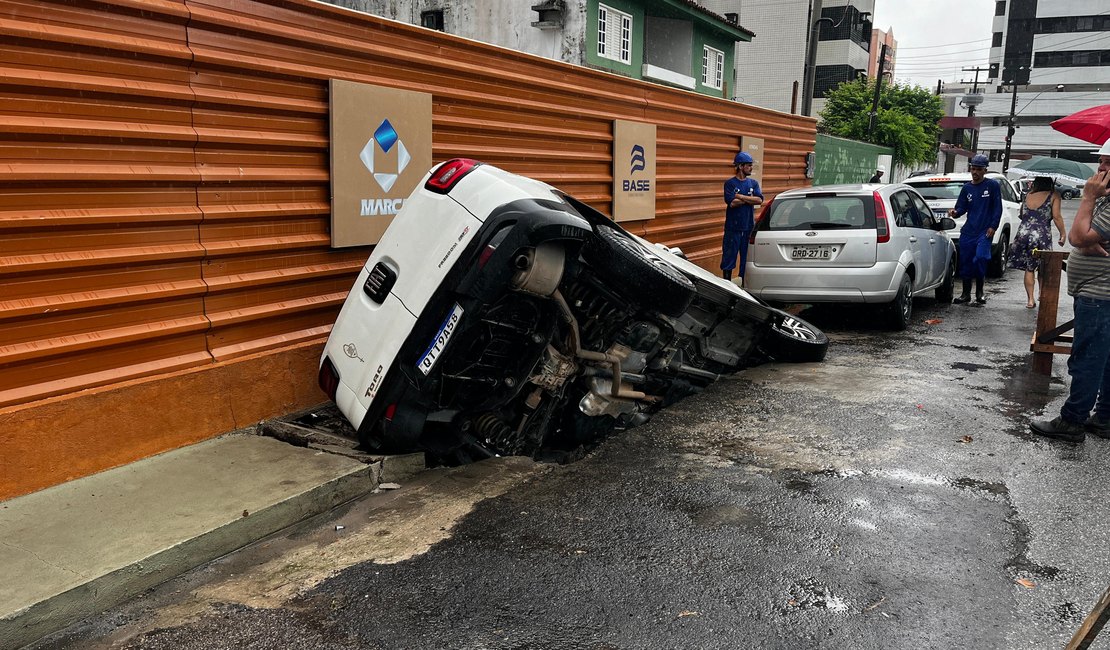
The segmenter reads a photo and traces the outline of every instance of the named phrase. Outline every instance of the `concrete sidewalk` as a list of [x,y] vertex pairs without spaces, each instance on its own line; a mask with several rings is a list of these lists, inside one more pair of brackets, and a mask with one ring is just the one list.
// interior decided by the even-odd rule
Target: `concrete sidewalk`
[[[377,489],[389,457],[371,462],[247,433],[234,433],[0,503],[0,649],[17,648],[134,596],[155,585],[306,518]],[[391,464],[389,480],[397,480],[414,470],[413,459]]]

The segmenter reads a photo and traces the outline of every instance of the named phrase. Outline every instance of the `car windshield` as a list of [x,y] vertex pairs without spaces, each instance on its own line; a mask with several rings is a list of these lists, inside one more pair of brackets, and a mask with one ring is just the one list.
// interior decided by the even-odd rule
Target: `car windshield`
[[915,189],[927,200],[956,200],[966,181],[955,181],[948,180],[944,181],[916,182],[909,184]]
[[870,194],[866,196],[839,196],[778,198],[772,204],[768,224],[769,230],[784,230],[805,229],[809,230],[832,229],[857,229],[874,228],[873,200]]

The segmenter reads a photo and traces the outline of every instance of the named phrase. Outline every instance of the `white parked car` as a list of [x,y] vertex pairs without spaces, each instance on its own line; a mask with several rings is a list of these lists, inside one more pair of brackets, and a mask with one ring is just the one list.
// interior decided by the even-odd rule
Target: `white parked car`
[[957,250],[945,230],[954,226],[952,218],[935,216],[922,197],[908,185],[863,184],[808,187],[782,192],[764,207],[751,238],[744,286],[758,297],[768,301],[814,303],[832,302],[885,304],[892,328],[902,330],[911,321],[913,298],[932,291],[938,301],[951,302]]
[[[992,277],[1003,277],[1008,265],[1010,245],[1020,223],[1021,195],[1015,189],[1010,181],[1001,174],[988,172],[984,177],[996,180],[1001,187],[1003,208],[1001,218],[992,240],[992,257],[988,266],[988,274]],[[948,174],[919,176],[907,179],[905,183],[916,189],[925,199],[929,206],[938,217],[946,216],[949,209],[954,208],[960,191],[966,183],[971,181],[971,173],[965,172]],[[960,234],[959,230],[966,220],[966,216],[962,216],[955,220],[955,229],[949,233],[954,242],[958,242]]]
[[658,246],[632,236],[601,213],[546,184],[470,160],[456,159],[435,167],[404,204],[361,271],[333,327],[321,359],[319,381],[368,448],[387,452],[424,451],[439,462],[456,463],[498,455],[527,455],[574,450],[618,428],[637,426],[659,409],[701,389],[722,375],[765,360],[820,361],[829,342],[819,330],[754,298],[750,294]]

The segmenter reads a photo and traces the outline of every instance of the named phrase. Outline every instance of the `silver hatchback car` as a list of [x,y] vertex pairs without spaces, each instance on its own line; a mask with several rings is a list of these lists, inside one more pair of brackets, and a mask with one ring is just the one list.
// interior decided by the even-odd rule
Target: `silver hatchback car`
[[867,184],[806,187],[781,193],[765,206],[752,234],[745,276],[745,289],[765,300],[798,303],[840,302],[853,303],[884,303],[893,329],[904,330],[911,319],[913,298],[932,291],[940,302],[951,302],[956,264],[956,248],[945,230],[955,227],[953,219],[936,217],[918,192],[905,184]]

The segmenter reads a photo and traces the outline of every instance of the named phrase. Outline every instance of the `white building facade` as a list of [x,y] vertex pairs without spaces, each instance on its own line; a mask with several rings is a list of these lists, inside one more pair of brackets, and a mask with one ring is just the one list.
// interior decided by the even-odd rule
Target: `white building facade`
[[874,9],[874,0],[700,0],[700,4],[720,15],[736,15],[739,23],[756,33],[756,38],[749,43],[736,43],[736,74],[734,100],[786,112],[801,112],[808,42],[814,20],[819,17],[829,18],[819,28],[815,85],[812,113],[816,117],[824,103],[824,94],[841,82],[853,80],[868,71],[872,26],[870,15]]
[[1015,120],[1010,153],[1054,156],[1090,163],[1094,158],[1089,152],[1098,147],[1055,131],[1048,125],[1054,120],[1087,108],[1110,103],[1110,4],[1105,0],[999,0],[996,4],[988,83],[984,91],[984,102],[975,110],[982,123],[977,148],[996,162],[1003,161],[1012,105]]

